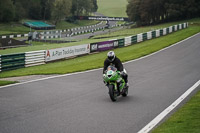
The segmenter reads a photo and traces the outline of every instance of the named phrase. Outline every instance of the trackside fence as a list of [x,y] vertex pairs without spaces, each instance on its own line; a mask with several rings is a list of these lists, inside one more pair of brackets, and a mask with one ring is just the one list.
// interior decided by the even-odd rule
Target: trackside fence
[[162,36],[169,34],[178,30],[180,30],[188,27],[188,23],[184,23],[182,24],[174,25],[169,27],[151,31],[145,33],[141,33],[136,35],[130,36],[124,38],[118,39],[114,39],[102,42],[99,42],[74,46],[62,48],[47,50],[34,51],[16,54],[2,55],[0,55],[0,71],[12,70],[20,68],[34,66],[44,64],[50,61],[53,61],[63,59],[70,58],[95,52],[99,52],[128,46],[148,40]]
[[42,51],[38,51],[26,52],[25,55],[25,67],[35,66],[38,65],[45,64],[45,50],[40,50]]

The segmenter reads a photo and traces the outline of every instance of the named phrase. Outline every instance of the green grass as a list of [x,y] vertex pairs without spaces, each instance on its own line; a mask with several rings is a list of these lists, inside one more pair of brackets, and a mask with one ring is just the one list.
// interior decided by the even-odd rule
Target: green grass
[[98,2],[98,11],[96,11],[106,16],[115,17],[127,17],[126,11],[126,7],[128,3],[127,0],[100,0],[96,1]]
[[[99,68],[103,66],[103,62],[106,57],[106,52],[102,52],[97,54],[89,55],[72,59],[68,60],[55,62],[53,63],[49,63],[44,65],[25,68],[9,71],[5,71],[0,73],[0,78],[17,76],[21,76],[38,74],[62,74],[75,72],[88,70],[90,69]],[[127,47],[115,49],[116,54],[123,62],[141,57],[149,54],[175,43],[188,37],[196,33],[200,32],[200,27],[198,26],[190,26],[189,28],[181,30],[171,34],[155,39],[150,40],[140,43]]]
[[200,133],[200,97],[200,91],[193,97],[192,97],[190,101],[189,101],[181,108],[174,114],[165,122],[159,126],[159,127],[152,131],[154,132],[151,133]]
[[[4,35],[17,34],[24,34],[29,32],[30,30],[31,29],[22,25],[23,22],[19,23],[20,22],[12,22],[10,23],[0,23],[0,35]],[[77,21],[77,23],[75,24],[64,21],[62,21],[56,25],[56,29],[54,30],[64,29],[68,29],[78,27],[91,25],[96,24],[99,22],[97,21],[88,21],[82,20],[84,21]],[[35,31],[33,28],[31,31]],[[36,31],[40,31],[42,30],[38,30]],[[25,21],[24,19],[23,21]]]
[[3,86],[16,83],[18,82],[14,81],[6,81],[0,80],[0,86]]
[[195,22],[200,24],[200,18],[198,19],[193,19],[186,21],[181,21],[166,23],[157,25],[149,26],[140,27],[136,28],[126,29],[114,32],[108,34],[100,35],[93,37],[94,38],[102,38],[106,37],[119,38],[117,39],[129,36],[139,34],[137,33],[142,33],[147,32],[153,30],[159,29],[167,27],[178,24],[186,22]]
[[3,23],[0,23],[0,35],[17,34],[22,34],[27,33],[31,30],[29,28],[24,26],[20,23],[16,23],[12,22],[13,23],[5,23],[7,24]]
[[82,21],[77,21],[77,23],[71,23],[64,21],[62,21],[59,23],[58,24],[56,27],[56,29],[68,29],[72,28],[85,26],[88,25],[93,25],[98,23],[98,21],[92,21],[84,20],[80,20]]

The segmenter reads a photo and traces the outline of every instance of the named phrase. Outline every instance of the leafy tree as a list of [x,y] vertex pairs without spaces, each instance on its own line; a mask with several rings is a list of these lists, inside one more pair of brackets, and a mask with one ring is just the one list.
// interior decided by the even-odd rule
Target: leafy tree
[[35,19],[38,20],[42,19],[41,12],[41,6],[39,1],[29,1],[31,2],[31,6],[29,10],[29,16],[31,19]]
[[71,12],[73,16],[76,16],[87,15],[94,10],[94,1],[92,0],[74,0],[72,1],[72,5]]
[[198,17],[200,16],[200,1],[198,0],[130,0],[128,1],[127,10],[127,15],[128,15],[130,20],[134,21],[139,25],[146,25],[159,23],[172,20],[177,20],[189,18]]
[[55,2],[53,4],[52,14],[52,18],[54,21],[55,25],[60,21],[66,17],[70,15],[70,13],[72,2],[71,0],[55,0]]
[[51,14],[53,5],[52,2],[53,4],[54,0],[41,0],[40,4],[41,2],[41,15],[43,20],[47,20],[45,19],[49,20],[51,18]]
[[91,11],[96,12],[98,9],[97,0],[93,0],[93,10]]
[[26,14],[26,12],[21,3],[19,2],[17,2],[13,5],[15,5],[15,16],[14,20],[17,21],[21,20],[21,19],[25,18]]
[[13,20],[14,18],[15,13],[14,10],[13,2],[10,0],[0,0],[0,21],[3,22],[9,22]]
[[140,24],[141,20],[141,19],[139,11],[140,3],[141,5],[141,0],[129,0],[128,2],[129,4],[127,6],[127,11],[126,9],[127,15],[128,15],[130,20],[134,21],[138,24],[136,25],[142,25]]

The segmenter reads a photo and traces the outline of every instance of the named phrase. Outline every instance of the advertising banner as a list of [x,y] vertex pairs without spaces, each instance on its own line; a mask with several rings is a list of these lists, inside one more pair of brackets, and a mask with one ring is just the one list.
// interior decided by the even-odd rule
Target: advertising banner
[[114,40],[110,41],[106,41],[102,42],[92,43],[90,45],[90,50],[91,52],[104,51],[112,49],[115,47],[119,47],[117,46],[119,45],[117,40],[112,41]]
[[104,51],[109,50],[114,48],[114,41],[107,41],[103,42],[99,42],[98,45],[98,51]]
[[117,39],[112,39],[108,41],[113,41],[114,47],[114,48],[118,48],[119,47],[119,43]]
[[97,52],[98,48],[98,44],[96,43],[91,43],[90,46],[90,51],[93,52]]
[[112,17],[98,16],[74,16],[74,19],[83,20],[90,20],[105,21],[129,21],[129,19],[124,17]]
[[46,62],[50,61],[57,60],[61,59],[75,56],[85,54],[90,53],[90,46],[89,44],[85,44],[83,45],[75,46],[60,48],[56,49],[46,50],[46,54],[45,58]]

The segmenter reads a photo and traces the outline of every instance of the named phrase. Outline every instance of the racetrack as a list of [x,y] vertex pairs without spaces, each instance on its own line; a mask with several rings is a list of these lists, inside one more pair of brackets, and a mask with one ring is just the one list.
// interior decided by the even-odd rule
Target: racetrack
[[180,43],[162,51],[142,59],[130,62],[125,64],[125,67],[129,75],[129,83],[130,85],[128,97],[124,98],[120,97],[117,102],[111,102],[108,94],[108,90],[104,85],[102,79],[102,69],[58,77],[21,84],[4,87],[0,87],[0,133],[7,133],[15,132],[24,133],[105,133],[135,133],[141,129],[161,112],[177,99],[181,95],[189,88],[200,79],[200,43],[200,34],[197,35]]

